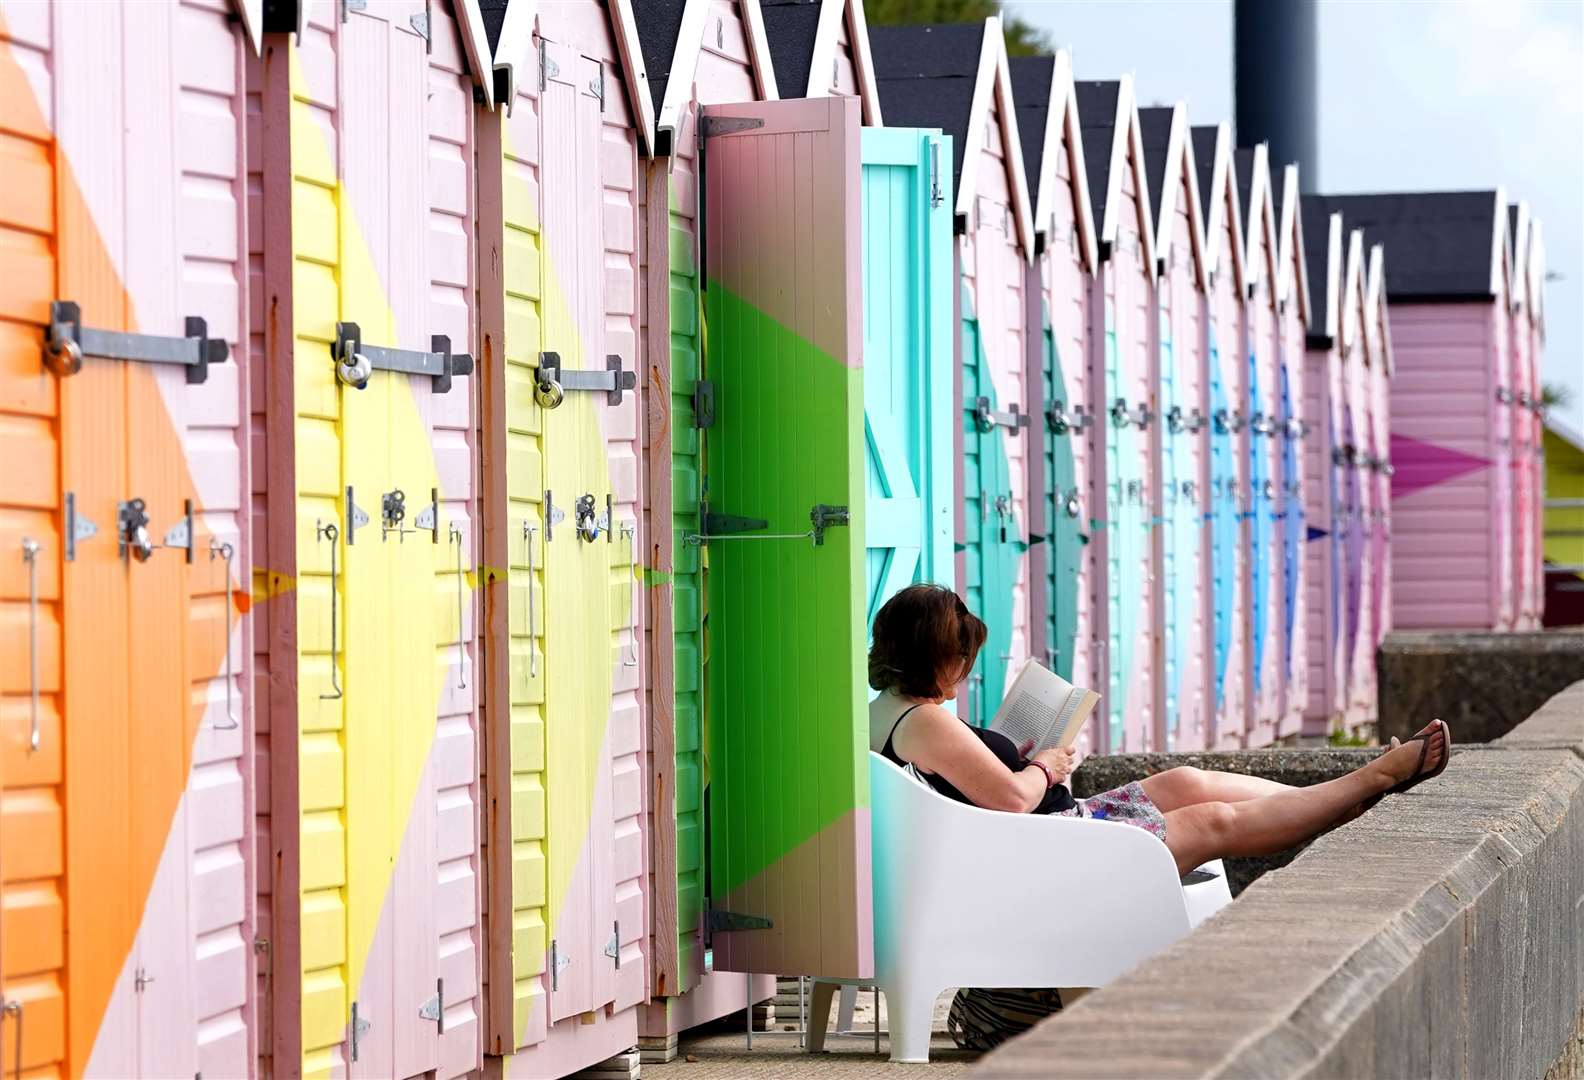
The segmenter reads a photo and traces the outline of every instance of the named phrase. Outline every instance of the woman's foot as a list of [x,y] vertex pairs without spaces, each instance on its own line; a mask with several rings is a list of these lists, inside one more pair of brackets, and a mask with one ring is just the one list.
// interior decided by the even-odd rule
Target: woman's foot
[[1392,746],[1364,768],[1374,768],[1382,775],[1386,789],[1362,803],[1361,811],[1371,809],[1387,794],[1404,792],[1424,781],[1440,775],[1450,758],[1451,738],[1447,725],[1437,718],[1405,742],[1392,739]]

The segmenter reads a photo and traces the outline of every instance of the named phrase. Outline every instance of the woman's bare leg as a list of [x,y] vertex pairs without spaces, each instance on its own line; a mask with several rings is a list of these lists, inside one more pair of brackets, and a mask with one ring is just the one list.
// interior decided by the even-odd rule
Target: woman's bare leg
[[1255,776],[1200,769],[1192,766],[1180,766],[1145,778],[1140,783],[1151,800],[1164,813],[1207,802],[1242,802],[1292,790],[1292,786]]
[[[1167,845],[1182,873],[1217,857],[1273,854],[1313,837],[1373,797],[1413,775],[1420,762],[1421,743],[1410,743],[1390,750],[1346,776],[1310,787],[1294,788],[1259,798],[1237,802],[1216,801],[1187,806],[1165,813]],[[1438,724],[1430,735],[1423,765],[1426,771],[1434,769],[1449,751],[1445,728]]]

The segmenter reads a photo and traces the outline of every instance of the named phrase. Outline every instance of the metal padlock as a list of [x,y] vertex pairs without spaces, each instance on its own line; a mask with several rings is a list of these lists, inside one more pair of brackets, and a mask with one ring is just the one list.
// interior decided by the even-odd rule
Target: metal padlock
[[593,541],[599,537],[601,530],[600,522],[596,512],[594,496],[590,493],[579,497],[575,504],[575,528],[579,535],[587,541]]
[[542,379],[536,381],[534,394],[536,402],[540,407],[547,409],[553,409],[559,406],[564,400],[564,391],[562,385],[554,379]]
[[123,554],[129,553],[137,562],[145,562],[151,557],[154,547],[148,528],[149,521],[144,500],[136,498],[118,505],[118,520],[120,536],[120,544]]
[[359,352],[352,352],[349,357],[344,357],[337,362],[337,377],[343,383],[359,390],[365,387],[372,373],[372,365],[366,355]]

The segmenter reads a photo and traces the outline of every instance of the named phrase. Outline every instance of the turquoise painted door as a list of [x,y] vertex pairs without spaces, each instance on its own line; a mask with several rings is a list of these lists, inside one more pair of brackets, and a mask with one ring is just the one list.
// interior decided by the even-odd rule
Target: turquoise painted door
[[962,301],[964,434],[962,471],[964,509],[965,599],[970,610],[982,617],[989,633],[968,680],[965,720],[979,726],[987,724],[1006,684],[1014,617],[1013,602],[1020,560],[1027,546],[1013,512],[1013,479],[1004,440],[1008,430],[994,416],[1005,408],[998,402],[978,322],[965,286]]
[[1062,370],[1048,309],[1042,320],[1042,373],[1045,401],[1051,403],[1042,424],[1045,465],[1045,515],[1050,557],[1047,581],[1046,665],[1069,681],[1074,677],[1079,601],[1084,550],[1089,541],[1084,521],[1072,442],[1089,422],[1087,405],[1073,400]]
[[865,543],[859,106],[856,98],[832,97],[709,107],[702,111],[706,374],[715,386],[716,414],[705,443],[703,543],[708,567],[706,720],[709,776],[708,839],[713,960],[717,970],[867,978],[873,967],[865,654]]
[[1274,482],[1271,477],[1268,422],[1261,398],[1260,359],[1251,349],[1247,361],[1248,382],[1247,415],[1251,418],[1249,442],[1249,507],[1251,546],[1250,556],[1252,603],[1251,653],[1249,658],[1254,695],[1249,708],[1256,711],[1264,686],[1263,669],[1269,618],[1269,589],[1273,564],[1274,526]]
[[951,214],[941,179],[951,177],[951,139],[938,133],[908,129],[865,129],[862,134],[864,389],[867,620],[870,625],[881,604],[903,587],[921,580],[955,587],[953,540],[952,363],[952,305]]
[[1211,522],[1214,669],[1214,694],[1215,714],[1219,715],[1230,689],[1226,683],[1232,643],[1236,566],[1239,532],[1236,498],[1236,444],[1229,393],[1225,383],[1216,334],[1213,326],[1209,333],[1210,401],[1213,419],[1210,440],[1211,470],[1211,490],[1207,513]]

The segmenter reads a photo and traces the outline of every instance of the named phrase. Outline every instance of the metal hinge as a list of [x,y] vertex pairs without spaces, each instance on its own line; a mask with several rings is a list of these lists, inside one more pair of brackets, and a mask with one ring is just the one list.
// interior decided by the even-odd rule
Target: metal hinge
[[589,92],[599,100],[601,113],[605,112],[605,75],[603,63],[598,66],[598,73],[596,78],[590,80],[589,87]]
[[944,200],[940,177],[940,144],[938,140],[931,140],[930,145],[930,204],[931,208],[940,206]]
[[705,911],[705,928],[707,933],[747,931],[773,928],[774,924],[769,918],[741,914],[712,908]]
[[764,127],[765,123],[763,118],[720,116],[705,114],[699,121],[699,135],[702,139],[735,134]]
[[431,503],[417,514],[414,520],[414,524],[417,529],[430,531],[432,535],[432,542],[438,544],[439,540],[438,517],[438,488],[431,487]]
[[201,384],[206,381],[208,365],[225,361],[229,355],[226,341],[208,338],[206,321],[199,317],[186,317],[184,336],[180,337],[98,330],[81,326],[81,309],[74,301],[52,301],[43,352],[43,361],[47,369],[63,378],[78,373],[85,357],[184,366],[187,384]]
[[345,490],[346,516],[345,529],[347,545],[352,545],[355,541],[355,533],[358,528],[369,525],[371,520],[368,513],[356,504],[354,496],[354,489],[353,485],[348,485]]
[[606,370],[564,369],[559,352],[548,351],[540,353],[535,394],[537,402],[544,408],[554,408],[559,405],[568,391],[606,392],[608,404],[618,406],[622,404],[624,392],[636,388],[636,371],[624,370],[622,358],[615,354],[606,354]]
[[448,335],[431,335],[431,351],[407,350],[367,345],[362,342],[360,328],[356,322],[337,322],[336,339],[330,346],[338,380],[356,389],[364,389],[374,369],[401,373],[431,376],[434,393],[447,393],[451,388],[453,375],[469,375],[473,369],[473,358],[466,353],[452,354]]
[[613,959],[615,968],[619,970],[621,966],[620,953],[620,926],[619,920],[613,923],[613,932],[604,950],[604,955]]
[[359,1061],[359,1040],[371,1030],[371,1024],[368,1020],[360,1018],[359,1013],[358,1002],[352,1001],[350,1008],[349,1036],[350,1048],[350,1060],[354,1062]]
[[423,12],[413,14],[409,18],[409,25],[426,41],[426,53],[432,54],[433,44],[431,33],[431,21],[430,0],[426,0],[425,8]]
[[736,515],[713,513],[708,510],[708,504],[701,505],[701,519],[705,537],[715,537],[747,533],[767,529],[769,524],[767,520]]
[[553,527],[564,522],[566,515],[564,510],[554,505],[551,488],[544,491],[544,516],[545,538],[547,543],[553,540]]
[[542,92],[546,87],[548,80],[559,74],[559,66],[548,56],[547,43],[541,36],[539,48],[540,69],[539,88]]
[[715,396],[713,383],[709,380],[700,379],[695,382],[693,397],[694,417],[694,427],[701,429],[712,428],[715,417]]
[[342,0],[341,7],[341,22],[346,23],[351,12],[361,12],[367,9],[368,0]]
[[76,545],[92,538],[99,533],[98,526],[87,518],[76,513],[75,492],[66,492],[64,501],[65,527],[66,539],[64,559],[72,562],[75,558]]
[[436,993],[421,1006],[419,1012],[419,1018],[435,1021],[437,1025],[437,1034],[443,1034],[445,1029],[444,1024],[444,995],[443,978],[436,978]]
[[978,429],[982,432],[990,432],[997,426],[1004,426],[1014,431],[1029,426],[1030,418],[1028,414],[1021,413],[1016,403],[1009,404],[1007,411],[993,411],[989,397],[981,396],[976,399],[973,405],[974,415]]

